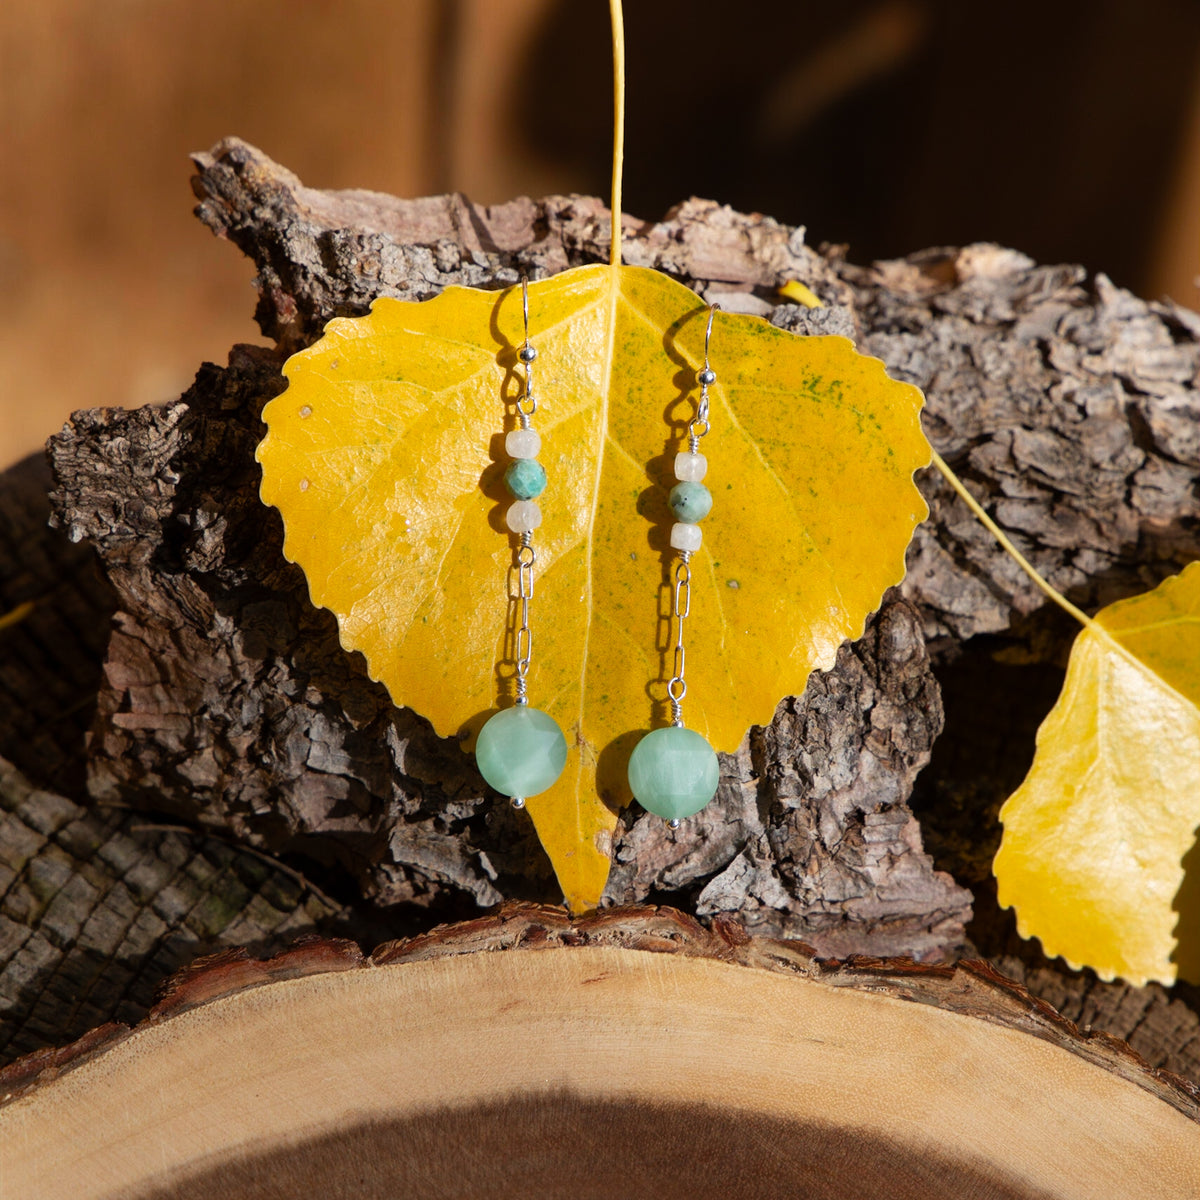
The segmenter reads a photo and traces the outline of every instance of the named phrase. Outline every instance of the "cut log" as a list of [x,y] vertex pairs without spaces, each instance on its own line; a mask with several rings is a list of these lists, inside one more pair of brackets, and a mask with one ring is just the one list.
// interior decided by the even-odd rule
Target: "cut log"
[[102,1032],[72,1050],[17,1064],[0,1076],[0,1175],[7,1195],[52,1200],[197,1200],[234,1195],[244,1200],[490,1197],[736,1197],[1043,1198],[1193,1200],[1200,1175],[1200,1090],[1148,1068],[1112,1038],[1088,1037],[979,963],[942,968],[875,960],[819,965],[799,943],[751,939],[727,919],[710,931],[672,910],[625,910],[574,924],[550,910],[525,907],[387,947],[365,960],[351,944],[314,941],[268,963],[225,955],[182,974],[142,1028]]

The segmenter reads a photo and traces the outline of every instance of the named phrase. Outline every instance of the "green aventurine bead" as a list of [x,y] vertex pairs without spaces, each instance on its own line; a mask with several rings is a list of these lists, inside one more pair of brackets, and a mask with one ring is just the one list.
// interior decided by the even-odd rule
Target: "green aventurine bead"
[[563,771],[567,756],[567,742],[557,723],[543,711],[519,705],[501,711],[489,719],[479,733],[475,752],[479,771],[488,784],[503,795],[523,798],[539,794],[551,786]]
[[646,810],[668,821],[689,817],[702,809],[714,796],[719,782],[719,766],[716,753],[702,735],[686,728],[671,726],[649,732],[636,746],[629,761],[628,776],[633,795]]
[[702,483],[688,481],[678,483],[672,488],[668,498],[669,505],[679,521],[687,523],[697,523],[710,513],[713,503],[711,493]]
[[519,500],[530,500],[541,494],[547,483],[547,475],[540,463],[534,459],[514,459],[505,471],[504,478],[505,484],[512,495]]

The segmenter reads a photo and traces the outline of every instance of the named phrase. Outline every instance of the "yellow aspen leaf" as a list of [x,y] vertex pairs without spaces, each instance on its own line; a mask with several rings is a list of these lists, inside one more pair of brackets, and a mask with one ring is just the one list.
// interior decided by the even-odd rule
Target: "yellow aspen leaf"
[[1136,985],[1198,974],[1194,946],[1182,955],[1174,935],[1180,916],[1185,856],[1200,824],[1200,566],[1197,562],[1146,594],[1106,606],[1076,638],[1060,698],[1039,729],[1035,758],[1027,778],[1000,810],[1005,833],[994,863],[1000,905],[1015,908],[1020,935],[1039,938],[1047,956],[1062,956],[1073,968],[1090,967],[1105,981],[1119,976]]
[[[520,287],[491,292],[455,287],[422,304],[381,297],[366,317],[332,320],[319,341],[287,362],[288,389],[265,407],[262,497],[284,516],[286,556],[304,568],[313,602],[336,613],[343,646],[364,653],[370,674],[444,736],[472,737],[489,714],[512,700],[511,662],[504,664],[513,540],[504,527],[504,430],[514,428],[522,325]],[[595,265],[529,285],[530,337],[536,349],[535,395],[548,487],[541,496],[529,703],[556,718],[571,748],[562,778],[526,806],[573,910],[593,908],[604,889],[617,813],[629,800],[625,768],[639,735],[666,722],[665,684],[671,673],[664,626],[673,457],[685,444],[708,309],[694,293],[655,270]],[[911,478],[931,453],[918,424],[922,395],[839,337],[799,338],[754,317],[717,313],[712,335],[711,433],[702,442],[715,503],[694,561],[684,718],[720,751],[734,751],[751,724],[769,722],[780,698],[803,691],[810,671],[831,668],[839,644],[859,635],[886,588],[903,577],[905,549],[926,508]]]

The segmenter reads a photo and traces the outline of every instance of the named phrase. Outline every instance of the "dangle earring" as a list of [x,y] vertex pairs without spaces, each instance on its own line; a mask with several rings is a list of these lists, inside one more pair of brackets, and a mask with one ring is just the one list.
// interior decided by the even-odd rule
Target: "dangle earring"
[[679,554],[673,570],[671,620],[674,626],[673,675],[666,688],[671,707],[672,725],[647,733],[633,750],[628,767],[628,780],[634,797],[648,811],[667,820],[672,828],[678,828],[681,820],[700,811],[715,795],[719,780],[719,766],[716,752],[702,735],[683,726],[682,702],[687,693],[684,623],[690,612],[691,557],[703,543],[699,523],[712,508],[712,496],[702,482],[707,470],[706,457],[699,452],[700,441],[710,430],[708,389],[717,380],[709,362],[709,345],[717,303],[709,307],[704,346],[704,366],[696,375],[700,388],[695,414],[688,427],[688,448],[676,454],[674,468],[677,481],[667,500],[677,519],[670,532],[670,546]]
[[524,341],[517,355],[524,368],[521,394],[516,401],[518,427],[506,433],[505,448],[511,460],[503,477],[513,500],[506,513],[507,528],[519,538],[509,573],[517,582],[515,615],[519,620],[513,643],[516,694],[514,706],[498,712],[485,723],[477,738],[476,759],[481,775],[493,789],[510,797],[513,808],[524,808],[526,798],[548,789],[560,776],[566,763],[567,747],[564,734],[551,716],[528,705],[527,680],[534,640],[530,623],[530,605],[534,592],[534,569],[537,559],[532,536],[543,520],[535,498],[543,492],[548,478],[537,457],[542,440],[531,424],[538,407],[532,387],[532,367],[538,353],[529,340],[528,283],[521,279]]

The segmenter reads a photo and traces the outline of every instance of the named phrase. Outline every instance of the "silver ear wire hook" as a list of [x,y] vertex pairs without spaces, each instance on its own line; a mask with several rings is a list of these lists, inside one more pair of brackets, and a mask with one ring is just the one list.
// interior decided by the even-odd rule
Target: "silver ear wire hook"
[[709,430],[709,402],[708,387],[716,382],[716,375],[709,364],[709,347],[715,314],[720,308],[719,303],[713,302],[709,307],[704,344],[704,366],[697,374],[697,380],[701,388],[697,404],[696,415],[689,425],[689,449],[694,453],[698,452],[699,441]]
[[710,304],[706,329],[704,345],[704,372],[714,376],[713,381],[715,381],[715,375],[711,370],[709,359],[709,347],[715,314],[720,308],[719,303],[715,302]]

